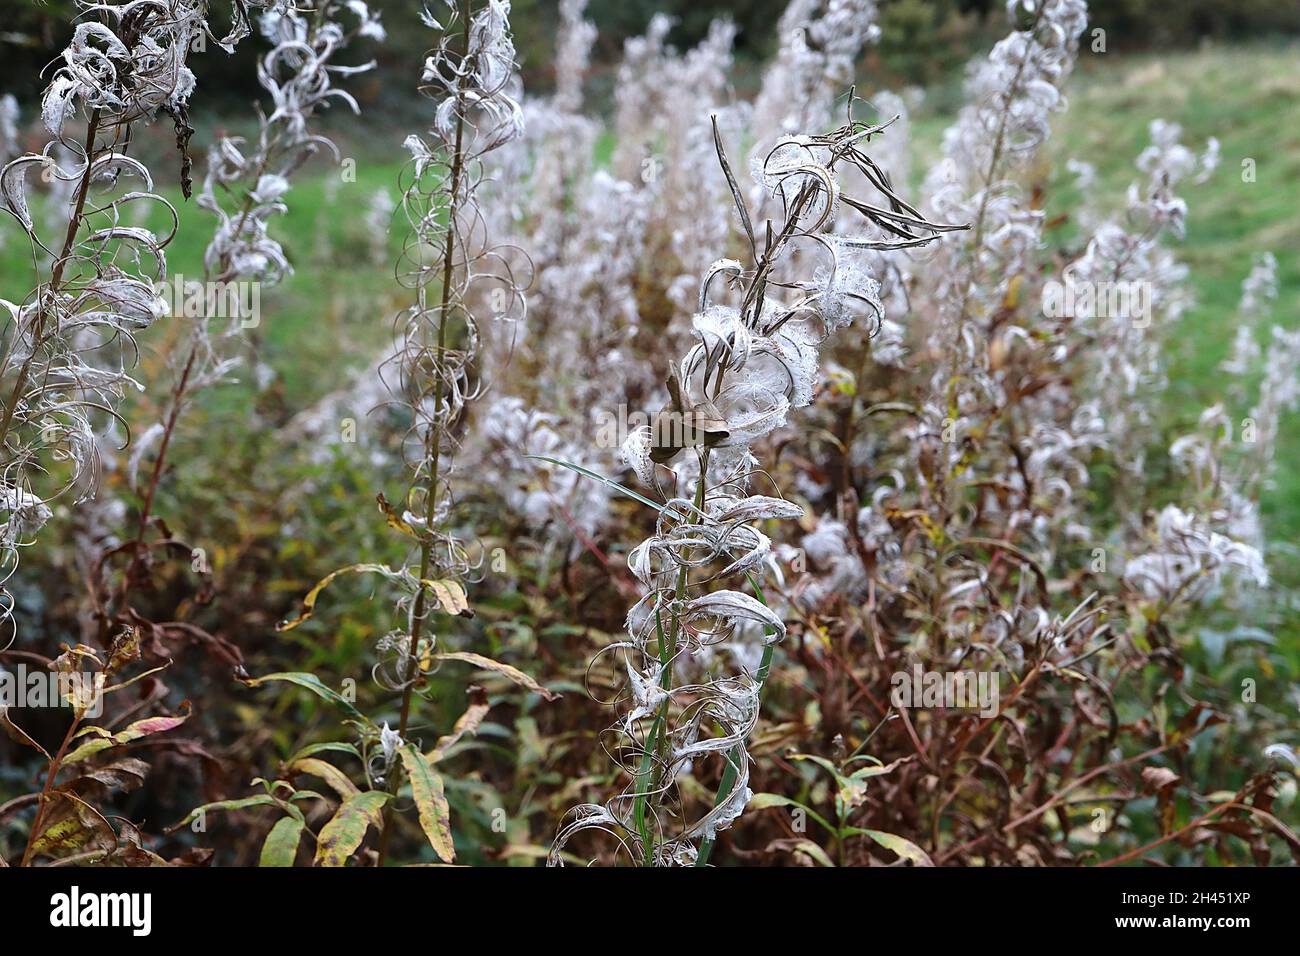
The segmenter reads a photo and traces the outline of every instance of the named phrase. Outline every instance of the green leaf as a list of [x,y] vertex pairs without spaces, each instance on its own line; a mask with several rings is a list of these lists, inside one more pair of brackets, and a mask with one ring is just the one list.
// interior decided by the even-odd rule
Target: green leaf
[[362,843],[371,820],[384,807],[389,795],[382,791],[367,791],[356,794],[345,801],[321,831],[317,846],[315,866],[342,867]]
[[257,678],[246,679],[242,682],[248,687],[257,687],[269,682],[288,682],[304,688],[344,710],[351,717],[361,721],[367,725],[371,723],[352,703],[324,683],[313,674],[302,672],[278,672]]
[[828,771],[839,783],[845,779],[833,762],[823,757],[816,755],[798,753],[789,755],[789,759],[797,761],[810,761]]
[[665,507],[616,482],[611,479],[578,465],[553,458],[537,455],[527,455],[526,457],[551,463],[571,470],[578,474],[601,483],[615,491],[649,506],[659,512],[663,512]]
[[408,775],[421,826],[439,858],[447,863],[453,862],[455,853],[450,827],[450,813],[441,777],[430,765],[414,744],[406,744],[399,751],[401,759]]
[[760,810],[773,807],[788,806],[798,807],[807,810],[805,806],[794,799],[773,793],[761,792],[753,795],[747,805],[747,809]]
[[191,810],[187,816],[177,823],[167,828],[167,832],[173,832],[190,823],[199,816],[211,811],[226,811],[239,810],[262,806],[280,806],[280,801],[269,794],[259,794],[254,796],[208,803]]
[[851,759],[846,763],[851,763],[857,760],[871,759],[877,761],[877,765],[863,768],[853,772],[849,778],[856,781],[890,773],[900,765],[912,759],[910,755],[896,760],[887,765],[880,764],[877,758],[865,755]]
[[303,822],[290,816],[286,816],[278,821],[267,836],[262,848],[258,866],[267,867],[291,867],[295,860],[303,827]]
[[837,830],[823,817],[805,805],[797,801],[778,794],[764,792],[756,794],[752,797],[747,805],[747,809],[758,810],[775,807],[789,806],[802,810],[829,832],[834,834]]
[[336,752],[349,754],[360,760],[362,759],[360,752],[354,745],[343,742],[323,742],[306,746],[299,750],[289,759],[289,763],[293,763],[302,759],[324,752]]

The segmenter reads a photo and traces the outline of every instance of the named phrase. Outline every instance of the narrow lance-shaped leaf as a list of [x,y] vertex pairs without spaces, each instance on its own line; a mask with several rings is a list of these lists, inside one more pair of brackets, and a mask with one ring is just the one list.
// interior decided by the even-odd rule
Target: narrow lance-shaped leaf
[[569,462],[545,456],[535,455],[527,455],[526,457],[554,464],[569,469],[582,476],[598,482],[615,491],[650,507],[659,512],[664,511],[664,506],[655,502],[624,486],[615,481],[583,467]]
[[475,734],[490,709],[486,693],[482,687],[471,685],[467,690],[470,700],[469,706],[456,722],[452,732],[439,738],[433,750],[425,755],[427,761],[434,765],[445,756],[448,750],[467,734]]
[[277,821],[264,842],[259,859],[259,867],[291,867],[296,857],[303,828],[303,822],[291,816],[286,816]]
[[340,707],[351,717],[369,725],[370,721],[349,701],[324,683],[313,674],[304,672],[280,672],[242,681],[246,686],[257,687],[270,682],[288,682],[309,690],[318,696]]
[[337,578],[347,573],[376,573],[389,577],[393,576],[393,570],[381,564],[355,564],[335,570],[317,582],[302,599],[302,611],[295,617],[277,624],[277,630],[283,632],[295,628],[313,616],[316,603],[322,591]]
[[199,817],[211,811],[232,811],[264,806],[274,806],[279,805],[279,801],[269,794],[258,794],[249,797],[213,802],[195,808],[180,821],[166,828],[168,833],[173,832],[189,824]]
[[455,853],[450,827],[450,813],[441,777],[413,744],[405,744],[399,752],[410,782],[421,826],[435,852],[442,861],[449,863],[453,861]]
[[850,832],[866,836],[873,840],[880,845],[894,852],[899,856],[910,861],[919,866],[934,866],[933,862],[926,852],[910,841],[897,835],[881,831],[862,828],[852,828]]
[[374,815],[380,811],[388,799],[388,794],[382,791],[365,791],[347,799],[320,832],[314,865],[329,867],[342,867],[361,844]]
[[502,675],[519,685],[539,694],[550,702],[559,699],[560,695],[544,687],[533,678],[513,666],[470,652],[450,652],[433,655],[435,660],[455,660],[465,662]]
[[150,735],[173,729],[186,721],[190,715],[187,701],[183,713],[177,716],[158,716],[144,719],[133,723],[123,730],[116,733],[111,733],[99,727],[89,727],[82,734],[94,734],[97,738],[83,743],[66,756],[63,762],[65,766],[77,763],[93,755],[116,746],[120,746]]
[[[360,789],[339,769],[326,761],[315,758],[304,758],[294,761],[290,766],[290,770],[314,776],[323,780],[345,801],[358,794]],[[376,813],[370,822],[377,826],[381,824],[380,814]]]

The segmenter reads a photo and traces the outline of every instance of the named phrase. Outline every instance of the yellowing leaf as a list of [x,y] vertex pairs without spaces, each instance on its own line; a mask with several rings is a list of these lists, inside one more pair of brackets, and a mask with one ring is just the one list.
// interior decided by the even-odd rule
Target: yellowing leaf
[[448,864],[454,860],[455,851],[450,829],[450,813],[441,778],[413,744],[405,744],[399,752],[410,782],[421,826],[439,858]]
[[112,827],[102,815],[87,803],[74,795],[65,791],[54,791],[50,796],[41,832],[32,845],[32,855],[52,854],[58,851],[96,849],[109,850],[116,844],[116,835]]
[[1016,275],[1009,281],[1002,305],[1004,309],[1015,309],[1019,302],[1025,278],[1021,275]]
[[[345,801],[357,795],[360,791],[342,771],[326,761],[315,758],[302,758],[291,764],[290,769],[317,777],[323,780]],[[377,810],[370,819],[371,825],[382,829],[382,816]]]
[[882,846],[896,853],[899,857],[910,860],[918,866],[934,866],[933,862],[927,853],[915,844],[897,835],[881,831],[859,828],[854,828],[853,832],[867,836]]
[[448,614],[469,618],[474,616],[474,612],[469,608],[466,593],[463,588],[458,582],[448,579],[435,580],[425,579],[422,583],[432,591],[435,600],[440,608]]
[[377,498],[378,506],[385,517],[389,526],[413,538],[418,537],[417,530],[399,516],[388,501],[383,493],[378,493]]
[[559,699],[560,695],[547,689],[530,676],[510,665],[470,652],[448,652],[435,655],[436,660],[456,660],[472,664],[480,668],[500,674],[517,684],[539,694],[548,701]]
[[435,764],[444,757],[447,751],[465,735],[475,733],[490,709],[485,691],[479,686],[470,686],[467,690],[470,700],[469,706],[457,721],[451,734],[442,736],[437,742],[434,749],[424,757],[430,764]]
[[793,852],[806,854],[822,867],[835,867],[834,863],[819,845],[808,839],[802,839],[794,842],[791,848]]
[[315,862],[317,866],[342,867],[362,843],[371,820],[382,808],[388,798],[388,794],[382,791],[365,791],[357,794],[344,801],[331,819],[322,829],[318,841]]
[[297,617],[278,623],[276,630],[282,632],[295,628],[313,616],[316,602],[321,592],[340,576],[349,573],[378,573],[390,578],[394,572],[386,566],[378,564],[355,564],[338,569],[323,578],[304,596],[302,602],[303,608]]

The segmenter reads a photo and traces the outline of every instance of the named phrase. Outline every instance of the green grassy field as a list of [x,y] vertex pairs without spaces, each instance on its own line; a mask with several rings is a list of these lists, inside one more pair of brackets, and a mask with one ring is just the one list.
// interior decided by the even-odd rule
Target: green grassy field
[[[1169,387],[1166,398],[1175,416],[1171,421],[1193,427],[1202,408],[1227,398],[1227,383],[1217,366],[1227,356],[1234,335],[1241,284],[1258,253],[1271,250],[1279,261],[1280,294],[1271,320],[1259,334],[1263,344],[1269,323],[1295,328],[1300,302],[1300,130],[1293,118],[1300,109],[1300,59],[1295,48],[1262,47],[1213,49],[1178,55],[1108,55],[1088,61],[1091,69],[1075,76],[1068,90],[1070,110],[1056,119],[1048,153],[1054,161],[1048,200],[1049,216],[1075,209],[1080,197],[1063,163],[1073,157],[1093,163],[1097,172],[1094,200],[1104,210],[1122,209],[1126,188],[1139,177],[1133,163],[1149,141],[1149,121],[1160,117],[1183,126],[1183,143],[1199,153],[1210,136],[1219,139],[1222,163],[1209,182],[1180,189],[1189,206],[1186,240],[1176,245],[1177,256],[1190,268],[1189,282],[1196,301],[1169,340]],[[1263,508],[1271,537],[1290,542],[1300,537],[1300,414],[1282,422],[1274,487],[1264,498]],[[915,123],[915,135],[922,152],[934,152],[950,116],[922,111]],[[1243,181],[1243,161],[1253,160],[1256,181]]]
[[[1293,329],[1300,307],[1300,129],[1294,121],[1300,102],[1300,59],[1296,50],[1236,50],[1200,52],[1166,62],[1143,58],[1112,74],[1090,76],[1077,86],[1071,116],[1055,149],[1097,159],[1099,185],[1109,195],[1120,195],[1129,177],[1121,156],[1131,161],[1146,141],[1145,117],[1158,115],[1183,125],[1185,141],[1197,149],[1212,135],[1221,141],[1222,164],[1208,183],[1185,190],[1190,208],[1187,235],[1178,255],[1188,265],[1196,302],[1171,340],[1169,402],[1190,425],[1202,408],[1226,397],[1224,376],[1216,370],[1231,348],[1241,284],[1258,252],[1270,251],[1278,258],[1280,287],[1273,322]],[[1264,499],[1264,511],[1273,537],[1291,542],[1300,537],[1300,415],[1283,422],[1279,439],[1275,489]],[[1255,182],[1244,181],[1243,163],[1254,163]]]

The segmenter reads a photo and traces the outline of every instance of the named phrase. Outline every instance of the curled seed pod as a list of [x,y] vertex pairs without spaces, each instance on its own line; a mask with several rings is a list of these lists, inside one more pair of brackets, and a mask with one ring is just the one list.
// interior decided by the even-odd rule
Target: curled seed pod
[[[77,0],[84,19],[77,24],[41,99],[42,122],[53,139],[41,152],[10,159],[0,171],[0,192],[7,212],[29,240],[38,271],[34,288],[21,302],[5,302],[0,336],[7,344],[0,369],[0,510],[4,510],[0,567],[5,581],[15,570],[18,546],[30,544],[50,501],[73,489],[79,501],[91,497],[97,484],[103,439],[125,429],[116,412],[125,392],[142,388],[128,373],[139,357],[134,337],[166,314],[157,289],[167,277],[166,249],[175,235],[178,217],[168,202],[154,192],[153,177],[142,163],[126,154],[133,124],[167,112],[182,126],[196,82],[187,62],[193,40],[207,33],[206,3],[196,0],[158,0],[106,3]],[[34,221],[26,199],[29,173],[38,168],[66,203],[52,203],[54,223],[47,231]],[[154,207],[166,211],[166,224],[159,228],[139,225]],[[0,624],[12,627],[8,594],[0,594]],[[67,126],[76,118],[85,118],[84,132],[69,137]]]

